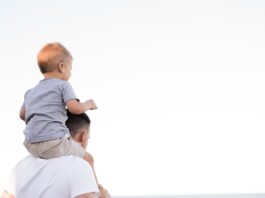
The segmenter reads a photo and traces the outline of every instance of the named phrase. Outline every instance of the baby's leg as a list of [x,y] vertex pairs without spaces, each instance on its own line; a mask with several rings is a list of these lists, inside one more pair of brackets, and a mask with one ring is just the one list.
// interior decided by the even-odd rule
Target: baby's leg
[[71,138],[68,134],[63,137],[59,139],[35,143],[30,144],[24,143],[25,146],[31,154],[35,157],[37,157],[45,159],[49,159],[70,155],[77,156],[82,158],[86,152],[82,146]]
[[[54,158],[60,157],[65,155],[67,154],[61,151],[65,149],[63,149],[60,147],[62,146],[65,147],[65,145],[61,144],[68,137],[62,137],[64,138],[48,141],[46,141],[34,143],[28,143],[25,141],[24,140],[24,145],[27,149],[31,155],[37,158],[49,159]],[[58,145],[62,145],[60,146]]]

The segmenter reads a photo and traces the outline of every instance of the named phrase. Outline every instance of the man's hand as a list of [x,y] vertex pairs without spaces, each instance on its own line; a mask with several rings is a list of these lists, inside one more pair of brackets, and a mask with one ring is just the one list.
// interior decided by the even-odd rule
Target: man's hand
[[111,198],[111,196],[107,190],[101,185],[99,184],[100,197],[98,198]]

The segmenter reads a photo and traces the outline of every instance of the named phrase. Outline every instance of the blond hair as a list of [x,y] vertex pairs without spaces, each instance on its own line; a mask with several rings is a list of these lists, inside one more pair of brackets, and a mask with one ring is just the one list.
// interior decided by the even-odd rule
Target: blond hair
[[68,50],[61,44],[57,42],[53,42],[55,43],[48,43],[42,48],[38,54],[37,58],[40,71],[43,73],[51,72],[57,69],[58,65],[61,63],[65,63],[70,60],[72,60],[72,56]]

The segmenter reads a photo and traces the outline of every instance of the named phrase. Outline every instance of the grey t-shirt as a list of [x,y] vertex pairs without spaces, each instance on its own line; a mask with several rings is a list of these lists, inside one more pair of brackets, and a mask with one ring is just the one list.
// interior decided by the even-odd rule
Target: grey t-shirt
[[27,126],[24,131],[25,137],[27,143],[33,143],[58,139],[69,133],[69,131],[65,124],[67,118],[66,109],[66,102],[73,99],[77,99],[77,98],[69,82],[62,80],[54,78],[42,79],[34,88],[27,91],[25,95],[23,105],[26,111],[25,120]]

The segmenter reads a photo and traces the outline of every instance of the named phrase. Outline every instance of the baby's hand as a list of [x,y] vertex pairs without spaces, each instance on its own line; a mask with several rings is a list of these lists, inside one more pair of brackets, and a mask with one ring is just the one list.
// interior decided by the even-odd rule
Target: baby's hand
[[88,100],[85,102],[88,107],[89,110],[93,110],[98,108],[97,107],[93,99],[89,99],[91,100]]

